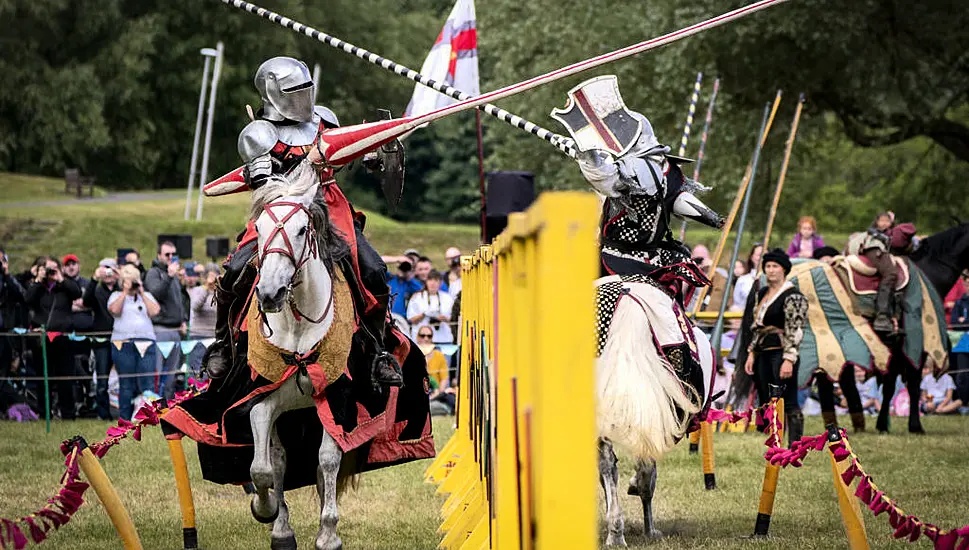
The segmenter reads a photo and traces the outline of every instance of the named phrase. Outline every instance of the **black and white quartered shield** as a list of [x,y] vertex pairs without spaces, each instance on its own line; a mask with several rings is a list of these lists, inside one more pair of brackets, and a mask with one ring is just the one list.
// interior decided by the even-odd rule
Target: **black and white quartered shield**
[[615,74],[593,78],[584,82],[568,92],[569,100],[565,109],[553,109],[550,115],[566,127],[574,140],[577,149],[584,152],[593,149],[605,150],[618,157],[627,152],[637,141],[642,131],[642,122],[633,116],[622,100]]

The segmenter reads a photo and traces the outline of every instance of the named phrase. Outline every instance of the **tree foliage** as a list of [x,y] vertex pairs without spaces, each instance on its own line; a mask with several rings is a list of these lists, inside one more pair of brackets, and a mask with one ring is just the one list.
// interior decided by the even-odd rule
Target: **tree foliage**
[[[617,74],[627,106],[648,115],[661,141],[675,145],[681,132],[689,95],[697,70],[707,75],[688,154],[695,154],[706,101],[714,75],[723,79],[701,179],[715,188],[706,200],[724,212],[729,206],[751,154],[762,109],[780,87],[785,96],[764,154],[755,187],[749,227],[763,227],[798,92],[806,93],[807,102],[779,214],[778,232],[790,231],[798,214],[814,214],[828,230],[850,230],[866,224],[877,210],[890,209],[932,231],[969,207],[965,189],[969,168],[969,11],[947,0],[903,4],[894,0],[796,0],[684,41],[507,99],[500,105],[555,131],[563,131],[547,114],[564,103],[569,88],[596,74]],[[319,102],[333,108],[345,125],[374,118],[376,108],[388,108],[399,117],[413,90],[412,83],[351,56],[215,1],[124,2],[120,0],[0,0],[0,71],[0,170],[56,175],[76,166],[114,188],[183,187],[187,179],[202,67],[199,49],[224,41],[226,56],[218,92],[209,176],[214,177],[239,165],[235,137],[248,120],[244,105],[259,105],[251,80],[258,64],[275,55],[292,55],[323,68]],[[740,6],[740,0],[699,0],[689,3],[633,3],[623,0],[492,0],[477,3],[482,90],[493,89],[684,26]],[[454,2],[443,0],[276,0],[264,6],[418,69]],[[415,132],[407,140],[407,181],[398,219],[476,220],[478,175],[474,116],[468,113]],[[543,141],[484,116],[486,168],[535,171],[540,189],[580,188],[585,185],[573,163]],[[385,209],[375,180],[358,167],[339,177],[359,206]]]

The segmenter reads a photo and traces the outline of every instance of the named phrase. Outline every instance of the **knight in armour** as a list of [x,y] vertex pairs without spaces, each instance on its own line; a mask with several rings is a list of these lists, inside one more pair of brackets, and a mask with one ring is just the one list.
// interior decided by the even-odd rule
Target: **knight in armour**
[[[326,130],[339,127],[339,119],[330,109],[314,104],[315,86],[308,67],[301,61],[288,57],[274,57],[264,62],[256,71],[254,82],[263,102],[252,120],[241,132],[238,139],[238,151],[244,163],[241,174],[232,173],[206,186],[206,194],[215,195],[258,189],[272,175],[287,174],[311,154],[317,146],[319,135]],[[355,210],[339,188],[334,177],[335,168],[323,162],[316,165],[320,180],[320,192],[326,202],[330,219],[350,246],[350,256],[341,267],[353,294],[358,320],[367,335],[369,351],[373,357],[374,379],[384,386],[399,386],[402,382],[399,368],[384,350],[389,293],[385,280],[386,266],[363,235],[365,216]],[[250,224],[240,237],[238,246],[226,261],[216,292],[217,309],[216,342],[208,348],[202,367],[215,381],[224,378],[235,365],[235,344],[239,335],[235,325],[248,300],[257,271],[252,262],[257,246],[254,226]]]

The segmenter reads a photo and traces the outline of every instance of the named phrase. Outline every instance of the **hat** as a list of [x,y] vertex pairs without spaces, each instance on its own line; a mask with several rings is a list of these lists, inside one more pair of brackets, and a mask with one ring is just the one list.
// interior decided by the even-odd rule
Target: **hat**
[[98,263],[99,267],[107,268],[112,269],[117,269],[117,261],[113,258],[104,258]]
[[763,262],[765,266],[769,262],[773,262],[779,264],[784,269],[785,275],[790,273],[792,266],[789,256],[780,248],[776,248],[763,255]]
[[420,252],[417,250],[412,248],[404,251],[403,255],[406,256],[412,255],[421,256]]
[[78,263],[79,263],[79,258],[74,254],[68,254],[62,258],[62,264],[66,264],[73,261],[73,262]]
[[455,247],[449,247],[445,252],[445,258],[448,259],[461,256],[461,252],[459,248]]
[[839,255],[839,251],[833,247],[829,246],[824,246],[814,250],[812,256],[814,260],[819,260],[823,257],[829,256],[832,257]]
[[192,261],[188,261],[183,264],[183,266],[186,272],[186,274],[194,274],[194,271],[197,264],[197,262]]

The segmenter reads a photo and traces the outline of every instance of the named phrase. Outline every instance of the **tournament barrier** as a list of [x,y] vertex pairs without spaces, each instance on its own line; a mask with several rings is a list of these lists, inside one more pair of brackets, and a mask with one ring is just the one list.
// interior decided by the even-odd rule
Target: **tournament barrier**
[[596,426],[594,394],[595,330],[585,319],[594,319],[595,297],[592,282],[596,277],[598,202],[593,194],[577,192],[544,193],[526,213],[510,214],[507,229],[489,246],[481,246],[472,256],[463,258],[462,353],[458,379],[456,431],[426,473],[426,481],[440,485],[437,492],[449,495],[442,508],[441,547],[451,549],[593,549],[598,547],[597,504]]

